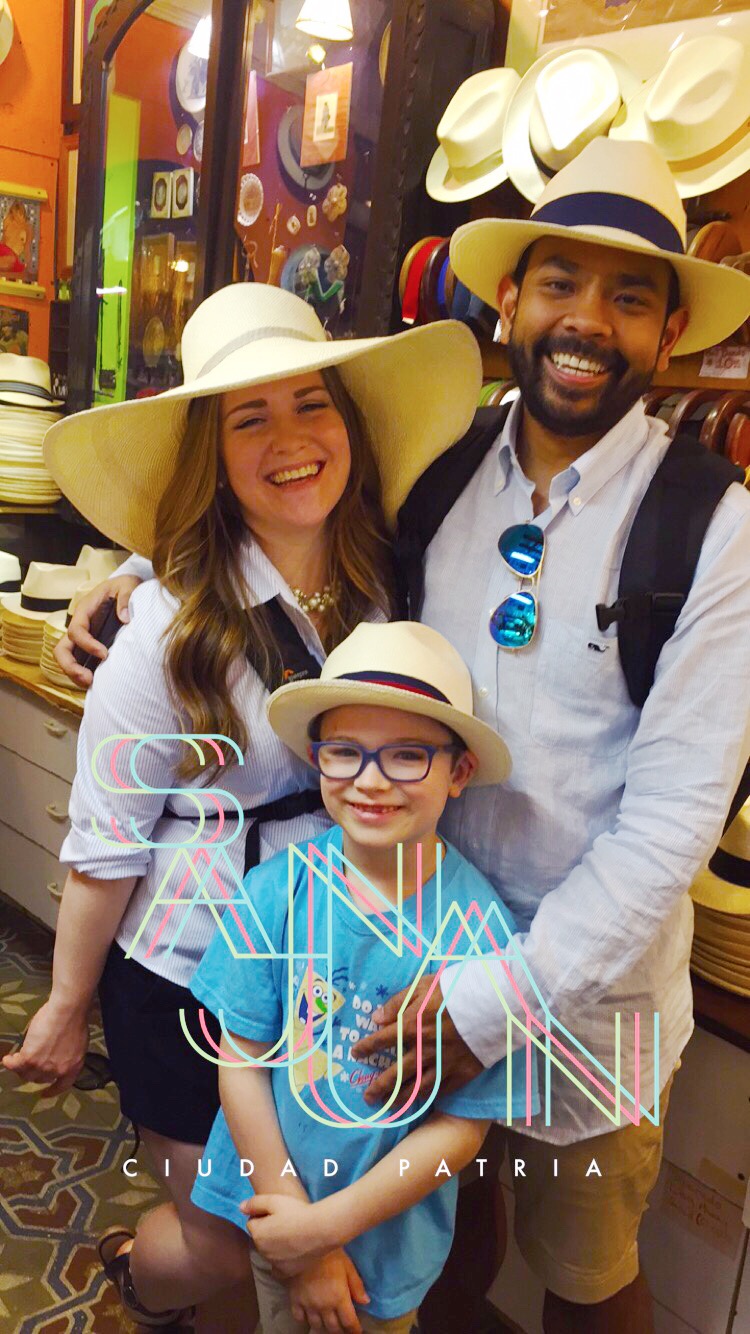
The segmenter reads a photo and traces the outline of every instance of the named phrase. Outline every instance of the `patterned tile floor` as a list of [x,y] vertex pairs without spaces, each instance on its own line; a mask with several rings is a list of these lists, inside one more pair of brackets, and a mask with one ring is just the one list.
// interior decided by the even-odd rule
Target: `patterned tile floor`
[[[16,1078],[0,1068],[0,1331],[6,1334],[108,1334],[135,1329],[120,1310],[114,1292],[100,1271],[95,1246],[97,1236],[115,1222],[129,1227],[161,1197],[140,1153],[138,1178],[128,1181],[120,1167],[133,1148],[129,1124],[122,1119],[113,1086],[92,1092],[73,1091],[48,1099],[33,1085],[20,1086]],[[49,989],[53,936],[0,897],[0,1057],[14,1045]],[[101,1028],[92,1028],[92,1048],[103,1050]]]

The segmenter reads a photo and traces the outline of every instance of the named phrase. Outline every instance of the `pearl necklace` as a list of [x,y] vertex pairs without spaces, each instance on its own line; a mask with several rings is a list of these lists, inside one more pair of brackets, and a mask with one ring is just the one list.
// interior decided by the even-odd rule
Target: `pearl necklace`
[[329,584],[320,591],[309,594],[305,594],[301,589],[292,587],[291,590],[302,611],[307,614],[326,611],[335,606],[337,601],[337,587]]

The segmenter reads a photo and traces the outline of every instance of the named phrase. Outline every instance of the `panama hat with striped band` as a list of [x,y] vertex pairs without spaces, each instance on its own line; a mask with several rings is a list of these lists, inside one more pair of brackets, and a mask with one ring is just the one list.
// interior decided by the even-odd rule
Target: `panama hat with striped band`
[[512,274],[526,248],[541,237],[554,236],[590,242],[669,261],[678,278],[681,305],[687,308],[690,322],[674,348],[680,356],[717,344],[738,329],[750,315],[750,277],[738,270],[686,256],[686,215],[667,162],[652,144],[598,137],[549,181],[528,220],[489,218],[463,225],[453,234],[449,261],[461,281],[491,306],[498,307],[498,285],[505,274]]
[[452,644],[430,627],[414,622],[393,622],[385,624],[362,623],[328,656],[318,679],[293,682],[276,690],[267,703],[267,714],[272,728],[293,752],[309,763],[310,726],[321,713],[345,705],[378,706],[431,718],[455,732],[476,756],[480,765],[470,781],[475,785],[501,784],[509,775],[512,765],[506,744],[493,729],[473,716],[472,682],[468,668]]
[[44,455],[48,469],[70,501],[96,528],[128,550],[152,555],[158,503],[174,471],[191,400],[333,367],[365,419],[381,476],[386,519],[393,521],[402,502],[427,465],[465,433],[471,422],[481,387],[481,358],[472,334],[457,322],[443,321],[393,336],[331,341],[312,306],[288,291],[258,283],[237,283],[213,293],[196,310],[185,326],[181,345],[185,384],[154,397],[99,407],[65,418],[45,438]]

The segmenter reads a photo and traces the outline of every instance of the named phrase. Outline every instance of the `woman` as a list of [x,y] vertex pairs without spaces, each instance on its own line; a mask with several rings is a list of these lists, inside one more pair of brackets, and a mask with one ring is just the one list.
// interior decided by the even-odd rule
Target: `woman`
[[[471,335],[459,325],[435,325],[387,339],[331,343],[310,306],[285,292],[257,285],[237,285],[208,297],[185,327],[182,348],[186,384],[157,398],[95,409],[60,423],[47,436],[45,462],[65,493],[91,522],[124,547],[152,556],[156,579],[143,584],[130,599],[131,618],[97,675],[86,708],[70,810],[72,827],[60,857],[70,867],[58,924],[51,997],[32,1020],[21,1051],[3,1062],[21,1078],[47,1084],[53,1094],[69,1087],[81,1069],[88,1041],[87,1012],[98,984],[109,1054],[124,1113],[136,1124],[173,1202],[185,1239],[197,1214],[189,1199],[198,1161],[218,1106],[216,1068],[189,1047],[180,1028],[179,1010],[198,1033],[188,983],[215,929],[211,908],[190,906],[181,846],[196,847],[224,839],[223,893],[235,890],[248,864],[323,830],[305,765],[284,749],[264,719],[267,687],[303,670],[315,673],[327,652],[361,620],[390,613],[390,564],[386,524],[427,464],[466,430],[481,386],[478,355]],[[129,1280],[147,1305],[149,1275],[162,1262],[158,1209],[141,1226],[127,1260],[125,1233],[109,1238],[101,1251],[134,1319],[163,1325],[175,1315],[139,1308]],[[216,749],[186,744],[184,734],[219,737],[224,764],[209,773],[215,797],[205,799],[206,825],[197,824],[197,797]],[[207,1302],[201,1312],[207,1328],[233,1329],[231,1314]],[[116,739],[148,738],[130,754],[131,778]],[[237,1277],[246,1272],[246,1256],[238,1251]],[[246,813],[247,836],[239,831],[239,810]],[[116,779],[94,778],[96,764]],[[238,1328],[254,1328],[246,1312]]]

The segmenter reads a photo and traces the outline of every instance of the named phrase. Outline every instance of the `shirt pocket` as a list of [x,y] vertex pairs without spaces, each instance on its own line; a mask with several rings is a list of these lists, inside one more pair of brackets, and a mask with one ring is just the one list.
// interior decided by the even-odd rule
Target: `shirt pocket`
[[620,753],[631,741],[638,712],[629,697],[619,657],[617,638],[606,638],[597,631],[588,631],[559,620],[545,619],[535,683],[530,728],[531,737],[540,744],[565,750],[603,756]]

